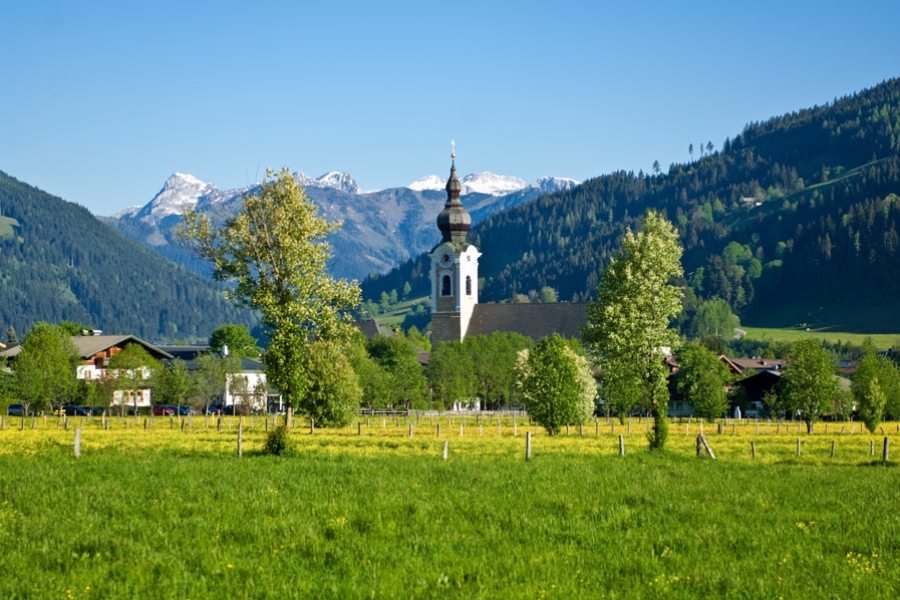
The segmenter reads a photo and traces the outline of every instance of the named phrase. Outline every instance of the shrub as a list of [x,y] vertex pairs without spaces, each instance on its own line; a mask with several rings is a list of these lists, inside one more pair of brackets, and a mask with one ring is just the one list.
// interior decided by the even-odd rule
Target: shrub
[[295,454],[296,452],[289,438],[289,432],[286,426],[280,424],[267,434],[266,441],[263,450],[264,454],[279,456],[290,456]]

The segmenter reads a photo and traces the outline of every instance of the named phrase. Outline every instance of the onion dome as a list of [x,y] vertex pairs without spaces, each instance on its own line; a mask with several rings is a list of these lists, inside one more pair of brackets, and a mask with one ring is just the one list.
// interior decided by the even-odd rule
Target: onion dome
[[452,163],[450,177],[446,185],[447,199],[444,208],[437,217],[437,225],[443,236],[442,242],[461,243],[466,242],[467,233],[471,225],[471,218],[469,214],[464,208],[460,200],[460,194],[462,186],[457,176],[455,165],[455,154],[451,154]]

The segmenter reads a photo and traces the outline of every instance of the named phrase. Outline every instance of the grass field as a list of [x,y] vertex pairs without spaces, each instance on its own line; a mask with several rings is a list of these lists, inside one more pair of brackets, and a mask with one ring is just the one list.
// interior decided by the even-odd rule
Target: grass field
[[781,342],[792,343],[802,338],[810,338],[827,341],[833,343],[838,341],[859,346],[864,342],[866,338],[871,338],[876,347],[882,351],[892,347],[900,349],[900,333],[876,333],[872,334],[831,331],[827,329],[812,329],[808,331],[804,329],[765,328],[759,327],[741,327],[746,333],[747,339],[775,342]]
[[[0,433],[0,598],[174,597],[466,597],[566,598],[575,597],[896,597],[900,591],[900,497],[896,491],[900,471],[879,461],[884,435],[861,434],[857,423],[818,424],[813,435],[798,432],[796,424],[754,423],[703,426],[718,460],[694,457],[698,424],[673,424],[667,453],[646,452],[646,422],[632,421],[630,428],[604,422],[555,437],[533,435],[533,459],[525,461],[526,421],[505,419],[499,436],[496,421],[465,419],[461,436],[461,418],[422,418],[411,421],[371,418],[368,425],[329,432],[295,428],[296,457],[261,456],[265,420],[244,421],[244,457],[237,458],[237,418],[226,422],[222,431],[194,416],[191,429],[158,417],[147,430],[142,422],[113,419],[107,432],[98,420],[72,420],[69,432],[55,419],[7,419]],[[82,425],[81,459],[73,456],[75,425]],[[900,441],[897,423],[883,426],[892,444]],[[618,456],[618,434],[624,435],[625,457]],[[442,460],[443,442],[449,443],[448,461]]]

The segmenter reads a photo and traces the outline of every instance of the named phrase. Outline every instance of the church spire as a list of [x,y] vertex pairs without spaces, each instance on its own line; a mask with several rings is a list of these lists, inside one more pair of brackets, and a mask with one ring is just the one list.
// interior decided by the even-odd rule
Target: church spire
[[442,242],[459,242],[463,243],[467,241],[467,233],[471,225],[471,217],[460,202],[460,195],[462,187],[461,183],[457,176],[455,164],[455,143],[451,141],[451,173],[446,185],[447,199],[445,206],[437,218],[437,225],[442,234]]

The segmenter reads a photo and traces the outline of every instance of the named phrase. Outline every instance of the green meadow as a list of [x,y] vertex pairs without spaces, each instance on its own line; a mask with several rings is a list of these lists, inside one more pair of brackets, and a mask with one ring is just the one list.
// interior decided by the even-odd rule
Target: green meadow
[[[900,469],[881,460],[884,437],[900,443],[897,423],[886,424],[878,435],[861,434],[856,423],[818,423],[812,436],[793,425],[767,422],[703,426],[717,460],[696,457],[697,422],[673,424],[667,452],[646,451],[646,421],[623,426],[603,420],[552,438],[520,421],[466,418],[373,419],[343,430],[314,432],[300,424],[291,435],[294,457],[263,456],[264,420],[245,420],[242,434],[243,457],[237,457],[238,419],[224,422],[222,430],[196,416],[190,428],[167,418],[150,424],[113,419],[108,431],[97,420],[73,421],[68,432],[58,420],[6,419],[0,438],[0,598],[218,598],[223,597],[426,598],[897,597],[900,592]],[[74,457],[74,426],[81,426],[81,458]],[[532,459],[525,460],[526,432],[532,432]],[[618,455],[621,433],[626,455]]]

